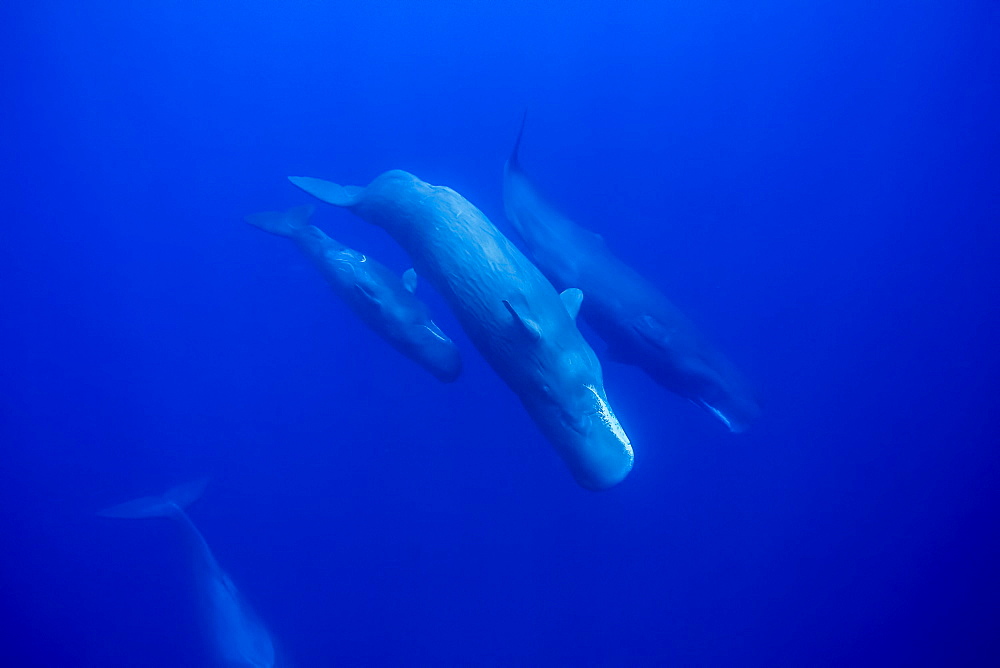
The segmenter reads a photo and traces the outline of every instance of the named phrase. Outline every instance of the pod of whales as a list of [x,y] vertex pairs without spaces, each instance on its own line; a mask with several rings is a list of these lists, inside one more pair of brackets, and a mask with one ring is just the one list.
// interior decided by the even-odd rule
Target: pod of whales
[[599,490],[615,485],[629,473],[633,460],[632,447],[608,403],[598,359],[579,331],[574,320],[583,296],[573,285],[560,295],[541,272],[473,205],[449,187],[433,186],[404,171],[392,170],[379,176],[366,187],[344,186],[311,177],[289,177],[293,184],[325,202],[348,209],[363,219],[385,229],[409,254],[418,273],[432,284],[448,302],[467,335],[495,371],[518,396],[527,411],[567,465],[580,486]]
[[544,199],[521,168],[518,153],[524,126],[523,120],[513,150],[505,165],[503,195],[506,215],[540,268],[557,288],[575,287],[582,289],[587,298],[582,304],[582,317],[606,341],[611,359],[639,367],[664,387],[704,408],[733,432],[743,431],[758,415],[758,406],[746,383],[730,362],[701,336],[695,327],[656,287],[619,259],[606,246],[601,237],[579,226],[561,214]]
[[337,242],[308,222],[314,207],[302,206],[283,212],[267,212],[246,216],[247,222],[265,231],[291,239],[318,267],[331,287],[367,325],[401,353],[419,364],[444,383],[454,381],[461,373],[462,364],[458,348],[431,319],[427,307],[414,295],[416,276],[412,269],[404,273],[402,278],[369,257]]
[[[288,177],[294,185],[324,202],[341,207],[384,229],[410,256],[415,266],[400,276],[365,255],[340,244],[309,223],[313,206],[246,216],[246,222],[269,233],[288,238],[317,266],[334,292],[378,335],[443,382],[456,381],[463,367],[457,347],[430,318],[428,309],[414,294],[418,270],[446,300],[472,343],[512,391],[584,489],[603,490],[622,482],[633,466],[633,447],[608,403],[600,363],[575,323],[580,314],[605,341],[611,358],[641,368],[661,385],[703,407],[735,433],[743,430],[758,414],[756,402],[735,368],[700,336],[693,324],[655,287],[611,253],[600,238],[563,216],[541,196],[519,165],[519,151],[524,121],[504,170],[503,197],[506,215],[524,242],[537,267],[470,202],[450,188],[430,184],[405,171],[391,170],[376,177],[367,187],[345,186],[312,177]],[[140,498],[98,512],[108,518],[170,518],[178,524],[191,548],[195,578],[206,615],[206,628],[220,666],[266,668],[276,665],[275,642],[224,571],[184,509],[203,493],[204,480],[173,488],[161,496]]]
[[244,600],[229,577],[220,567],[204,538],[183,509],[198,498],[204,489],[206,481],[201,480],[171,489],[162,496],[141,498],[102,510],[97,514],[111,518],[148,518],[165,517],[176,521],[183,532],[191,550],[192,562],[196,583],[205,614],[206,630],[220,665],[235,668],[268,668],[275,665],[275,648],[269,633]]

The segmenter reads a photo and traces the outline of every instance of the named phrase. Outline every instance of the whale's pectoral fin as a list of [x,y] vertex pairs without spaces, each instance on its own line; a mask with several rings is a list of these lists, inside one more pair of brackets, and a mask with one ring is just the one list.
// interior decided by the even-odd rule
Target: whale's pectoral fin
[[645,315],[633,322],[633,327],[636,332],[652,346],[665,350],[670,348],[670,340],[673,332],[661,323],[649,315]]
[[508,300],[503,300],[504,306],[513,317],[515,321],[519,324],[523,332],[533,341],[537,341],[541,339],[542,335],[541,329],[537,322],[532,319],[519,314]]
[[577,288],[568,288],[559,294],[562,302],[572,319],[576,320],[583,298],[583,294],[581,290]]
[[308,177],[289,176],[289,181],[304,191],[329,204],[344,207],[350,207],[356,205],[364,192],[364,188],[357,186],[344,186],[317,178]]
[[404,288],[411,293],[415,292],[417,285],[417,275],[414,269],[410,268],[403,273],[402,280]]

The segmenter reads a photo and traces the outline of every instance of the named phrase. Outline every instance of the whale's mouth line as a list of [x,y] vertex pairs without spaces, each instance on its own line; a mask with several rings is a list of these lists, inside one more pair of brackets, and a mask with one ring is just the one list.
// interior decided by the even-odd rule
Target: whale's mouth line
[[428,331],[436,338],[442,342],[447,343],[451,342],[449,338],[445,336],[443,332],[433,321],[429,321],[429,324],[420,325]]
[[735,433],[739,431],[733,424],[731,420],[727,417],[718,409],[703,400],[699,399],[696,403],[707,410],[721,421],[730,431]]

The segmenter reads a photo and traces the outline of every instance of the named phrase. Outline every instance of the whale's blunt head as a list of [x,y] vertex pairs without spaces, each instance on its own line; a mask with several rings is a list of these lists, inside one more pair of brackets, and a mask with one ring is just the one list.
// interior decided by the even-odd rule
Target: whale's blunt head
[[603,386],[599,364],[589,349],[588,354],[571,352],[562,355],[543,388],[545,394],[540,411],[533,411],[540,417],[539,422],[548,426],[546,430],[579,484],[588,489],[599,490],[611,487],[623,480],[632,469],[633,453],[630,441],[608,402]]

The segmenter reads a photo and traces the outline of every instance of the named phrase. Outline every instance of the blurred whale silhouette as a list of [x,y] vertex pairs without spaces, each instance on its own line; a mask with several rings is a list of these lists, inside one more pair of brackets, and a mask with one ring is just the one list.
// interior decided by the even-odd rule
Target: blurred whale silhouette
[[291,239],[318,267],[331,287],[367,325],[401,353],[422,366],[442,382],[452,382],[460,375],[462,367],[460,354],[456,346],[433,321],[425,304],[415,296],[416,275],[411,268],[401,278],[380,263],[333,240],[322,231],[308,222],[313,210],[312,206],[301,206],[282,212],[267,212],[246,216],[246,222],[268,232]]
[[379,176],[366,187],[345,186],[309,177],[289,177],[294,184],[323,201],[346,208],[367,221],[382,227],[408,252],[418,272],[435,286],[452,308],[470,339],[496,372],[519,397],[526,410],[568,466],[578,483],[590,489],[604,489],[621,481],[630,471],[633,459],[632,448],[607,401],[599,361],[574,324],[583,294],[573,287],[559,295],[548,280],[474,205],[450,188],[431,185],[404,171],[394,169]]
[[532,258],[557,288],[578,287],[587,295],[581,310],[583,318],[606,341],[611,359],[641,368],[659,384],[705,409],[733,432],[743,431],[759,414],[758,406],[745,381],[729,361],[703,338],[692,323],[656,287],[619,259],[607,248],[600,236],[581,227],[561,214],[544,199],[522,169],[519,160],[519,148],[524,128],[523,120],[512,152],[505,165],[503,195],[506,215],[524,242]]
[[229,668],[267,668],[275,665],[275,649],[270,635],[254,613],[245,602],[227,574],[222,570],[201,534],[183,509],[198,498],[208,481],[200,480],[170,489],[164,496],[140,498],[99,511],[98,515],[111,518],[146,518],[165,517],[175,520],[181,528],[191,547],[197,586],[205,609],[207,631],[220,665]]

